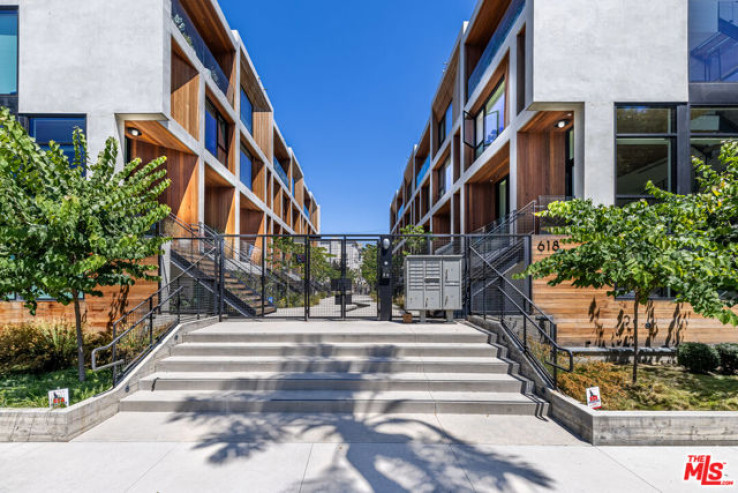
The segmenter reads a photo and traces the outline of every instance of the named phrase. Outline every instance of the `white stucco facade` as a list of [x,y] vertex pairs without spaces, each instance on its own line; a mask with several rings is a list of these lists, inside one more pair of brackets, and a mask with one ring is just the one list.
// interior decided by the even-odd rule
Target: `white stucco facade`
[[580,195],[602,203],[613,203],[615,198],[615,103],[684,103],[689,98],[688,58],[688,2],[684,0],[643,1],[639,0],[530,0],[532,11],[531,45],[532,49],[530,81],[532,109],[551,103],[580,103],[582,126],[575,126],[575,131],[582,134],[578,140],[579,152],[584,164]]

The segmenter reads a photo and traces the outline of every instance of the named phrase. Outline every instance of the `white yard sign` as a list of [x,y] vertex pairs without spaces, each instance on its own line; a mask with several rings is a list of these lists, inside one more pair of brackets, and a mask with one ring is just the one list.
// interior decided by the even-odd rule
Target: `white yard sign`
[[599,409],[602,407],[602,403],[600,393],[600,387],[592,387],[586,389],[586,400],[587,404],[590,409]]
[[69,407],[69,391],[69,388],[59,389],[48,391],[49,405],[52,408],[65,407]]

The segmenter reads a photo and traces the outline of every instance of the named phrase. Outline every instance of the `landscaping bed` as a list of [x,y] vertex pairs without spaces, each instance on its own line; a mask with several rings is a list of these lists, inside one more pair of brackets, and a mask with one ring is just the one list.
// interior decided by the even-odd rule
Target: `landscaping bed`
[[106,391],[112,387],[112,371],[95,372],[87,370],[85,382],[79,382],[76,367],[42,374],[22,374],[0,375],[0,408],[49,408],[48,391],[60,388],[69,388],[70,405],[84,400]]
[[738,411],[738,376],[713,373],[699,374],[688,373],[682,366],[664,366],[640,365],[637,385],[632,383],[632,366],[606,362],[594,361],[576,363],[573,374],[559,373],[559,391],[584,404],[586,387],[600,386],[603,405],[602,410],[617,411],[641,410],[646,411],[682,411],[686,410],[703,411]]
[[[48,391],[60,388],[69,388],[70,406],[112,388],[112,371],[93,372],[87,368],[85,382],[79,382],[77,370],[77,351],[75,330],[71,325],[63,321],[41,321],[36,323],[30,323],[0,327],[0,408],[49,408]],[[110,341],[110,334],[84,331],[85,361],[89,368],[91,349]]]

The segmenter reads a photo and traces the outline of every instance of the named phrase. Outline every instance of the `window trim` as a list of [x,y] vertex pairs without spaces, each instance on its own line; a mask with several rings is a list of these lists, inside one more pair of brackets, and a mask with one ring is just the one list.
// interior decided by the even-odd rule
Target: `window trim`
[[[644,199],[649,200],[653,197],[645,194],[634,195],[630,194],[618,194],[618,179],[617,175],[618,169],[618,139],[669,139],[671,148],[670,179],[672,183],[672,191],[679,192],[680,144],[680,134],[682,130],[679,119],[679,107],[685,103],[673,102],[659,102],[655,103],[645,102],[628,102],[620,103],[616,102],[613,107],[613,190],[614,204],[617,205],[620,199],[632,201]],[[624,107],[669,108],[673,110],[672,117],[674,119],[671,133],[618,133],[618,109]]]

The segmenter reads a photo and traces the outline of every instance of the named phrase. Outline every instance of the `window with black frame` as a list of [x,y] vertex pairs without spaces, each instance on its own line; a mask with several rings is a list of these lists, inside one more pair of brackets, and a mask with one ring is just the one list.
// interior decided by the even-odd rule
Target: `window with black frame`
[[205,144],[206,149],[223,164],[227,166],[228,162],[229,146],[228,123],[225,119],[212,103],[208,100],[206,104]]
[[[28,121],[29,135],[34,138],[39,146],[44,150],[48,150],[50,142],[54,142],[58,144],[71,165],[74,161],[75,157],[75,153],[73,141],[73,134],[75,129],[79,128],[82,132],[86,132],[86,117],[82,115],[46,115],[44,116],[29,116]],[[83,156],[82,161],[84,162],[87,158]]]
[[632,201],[650,198],[645,189],[646,184],[649,180],[662,189],[675,191],[676,161],[676,108],[671,105],[648,106],[642,105],[619,105],[616,109],[616,203],[621,206]]
[[438,148],[443,145],[449,132],[451,131],[452,127],[452,103],[449,103],[443,116],[438,122]]
[[475,141],[474,140],[475,154],[475,158],[479,157],[490,144],[499,137],[505,127],[505,107],[506,103],[505,86],[504,78],[495,88],[490,96],[484,105],[474,117]]
[[[723,166],[719,159],[722,143],[727,140],[738,140],[738,107],[705,107],[691,106],[690,111],[690,154],[700,159],[717,171],[723,170]],[[693,172],[692,190],[697,192],[697,185]]]

